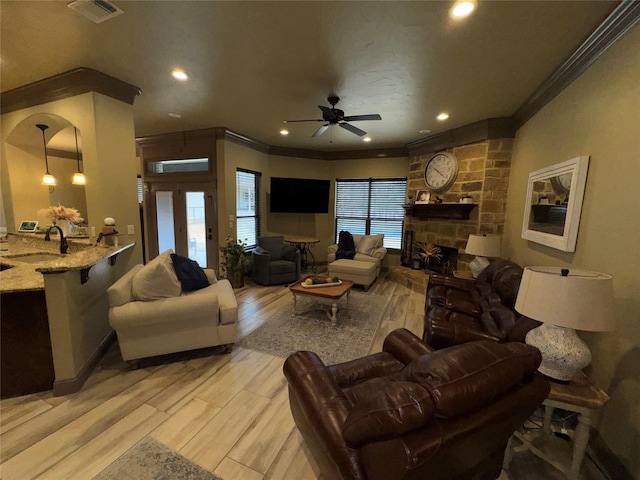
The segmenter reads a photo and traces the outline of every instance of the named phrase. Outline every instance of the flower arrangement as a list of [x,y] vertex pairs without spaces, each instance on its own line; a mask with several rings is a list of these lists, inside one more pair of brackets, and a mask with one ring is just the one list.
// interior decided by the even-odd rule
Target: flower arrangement
[[234,241],[232,237],[227,236],[224,245],[220,247],[222,258],[221,266],[223,266],[228,273],[231,272],[235,273],[243,270],[245,263],[245,251],[246,243],[240,240]]
[[81,223],[84,219],[80,214],[78,210],[74,208],[70,207],[65,207],[59,204],[56,206],[52,206],[38,211],[38,216],[49,217],[52,219],[52,223],[56,223],[57,220],[67,220],[72,223]]
[[440,260],[442,259],[442,253],[441,248],[431,243],[416,242],[417,248],[417,253],[424,265],[428,261],[430,257]]

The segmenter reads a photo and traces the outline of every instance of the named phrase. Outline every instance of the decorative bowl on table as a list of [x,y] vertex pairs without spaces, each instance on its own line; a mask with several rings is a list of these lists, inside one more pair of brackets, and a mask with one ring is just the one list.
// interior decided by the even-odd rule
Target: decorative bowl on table
[[314,288],[332,286],[339,285],[343,282],[336,276],[332,277],[322,276],[315,276],[313,277],[309,277],[301,282],[302,287],[307,288]]

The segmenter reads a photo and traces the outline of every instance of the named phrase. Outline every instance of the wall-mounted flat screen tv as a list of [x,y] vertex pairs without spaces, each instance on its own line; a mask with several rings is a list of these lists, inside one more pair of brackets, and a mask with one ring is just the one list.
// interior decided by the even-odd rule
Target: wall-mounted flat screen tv
[[329,203],[330,180],[271,177],[270,204],[270,211],[273,213],[328,213]]

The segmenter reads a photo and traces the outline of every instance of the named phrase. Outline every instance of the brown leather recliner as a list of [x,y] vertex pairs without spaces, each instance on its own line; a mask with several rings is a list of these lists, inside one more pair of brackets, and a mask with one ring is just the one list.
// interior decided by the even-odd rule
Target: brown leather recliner
[[431,273],[427,288],[425,308],[425,319],[423,339],[430,345],[438,349],[475,340],[489,340],[497,342],[514,341],[523,341],[528,331],[540,325],[540,322],[522,316],[514,310],[515,303],[523,271],[521,267],[509,260],[497,259],[482,271],[474,281]]
[[284,372],[289,384],[290,406],[297,426],[319,466],[324,478],[335,480],[494,479],[499,476],[508,439],[519,425],[525,421],[548,394],[550,384],[536,371],[541,359],[538,349],[522,343],[473,342],[436,351],[407,330],[399,328],[386,337],[382,352],[342,364],[327,366],[312,352],[295,352],[284,363]]

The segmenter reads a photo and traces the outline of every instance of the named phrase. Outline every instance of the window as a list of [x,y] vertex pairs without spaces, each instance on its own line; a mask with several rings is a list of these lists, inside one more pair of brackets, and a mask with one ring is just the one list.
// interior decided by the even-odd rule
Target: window
[[143,184],[142,179],[140,175],[138,175],[137,180],[137,191],[138,203],[141,205],[143,202],[144,195],[143,194]]
[[353,234],[384,234],[384,247],[400,250],[402,237],[404,217],[405,213],[402,207],[405,201],[406,187],[406,178],[394,178],[382,179],[336,179],[336,241],[341,230],[346,230]]
[[259,193],[260,175],[259,173],[238,169],[236,173],[236,196],[237,238],[244,241],[247,245],[247,249],[257,246],[257,238],[260,233],[260,214]]
[[209,158],[193,158],[191,159],[168,160],[158,161],[151,161],[147,162],[147,172],[151,174],[191,173],[196,172],[209,172]]

